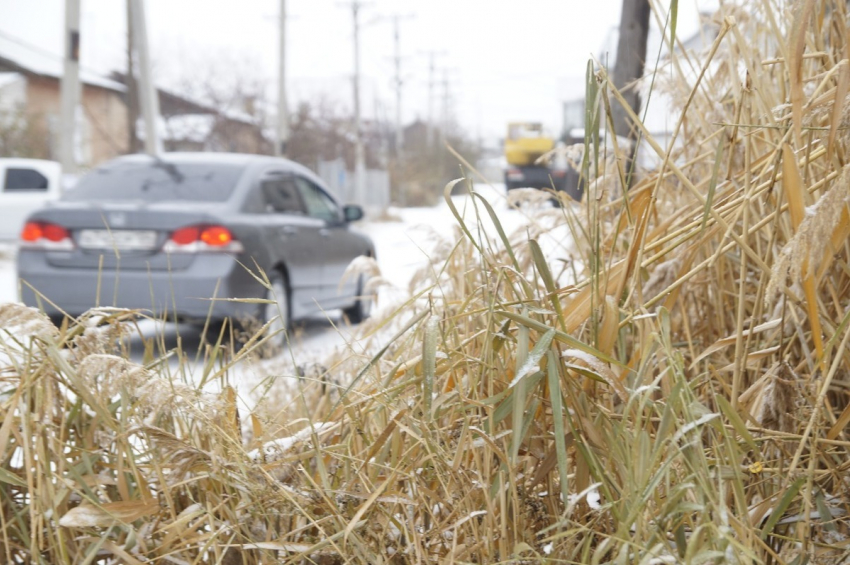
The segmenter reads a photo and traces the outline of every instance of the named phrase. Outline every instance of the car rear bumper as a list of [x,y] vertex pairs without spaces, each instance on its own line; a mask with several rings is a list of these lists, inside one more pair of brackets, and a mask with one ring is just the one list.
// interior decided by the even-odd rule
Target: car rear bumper
[[48,314],[56,314],[62,311],[75,317],[94,307],[104,306],[144,310],[156,316],[166,316],[190,320],[219,319],[252,315],[257,309],[256,304],[234,302],[221,299],[236,298],[256,298],[263,295],[263,287],[233,257],[223,254],[199,254],[187,269],[175,271],[120,270],[105,269],[99,273],[96,269],[60,268],[48,264],[45,252],[21,249],[18,258],[18,274],[21,284],[21,299],[26,305],[40,307]]

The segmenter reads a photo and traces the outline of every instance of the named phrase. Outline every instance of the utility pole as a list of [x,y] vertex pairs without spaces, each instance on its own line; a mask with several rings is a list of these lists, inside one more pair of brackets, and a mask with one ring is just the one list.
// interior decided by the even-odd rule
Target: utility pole
[[394,81],[396,93],[395,141],[395,151],[397,160],[401,160],[403,155],[404,145],[402,115],[402,92],[404,81],[402,77],[401,68],[400,38],[399,23],[400,19],[408,19],[413,16],[401,16],[396,14],[392,16],[394,29],[394,60],[395,74]]
[[157,155],[163,152],[162,141],[158,133],[157,122],[160,116],[158,94],[151,75],[151,64],[148,46],[144,0],[131,0],[134,47],[137,55],[140,69],[139,84],[139,97],[141,101],[145,127],[145,152],[151,155]]
[[440,144],[444,147],[446,140],[448,131],[452,121],[452,104],[451,83],[449,79],[450,73],[458,71],[456,67],[448,68],[443,68],[443,77],[440,83],[442,88],[440,126]]
[[139,106],[137,84],[135,76],[134,53],[133,43],[134,43],[132,7],[131,0],[126,0],[127,38],[127,67],[125,81],[125,85],[127,90],[128,144],[128,153],[135,153],[139,151],[139,141],[136,129],[139,112]]
[[355,193],[359,204],[365,204],[365,155],[362,126],[360,100],[360,43],[359,39],[360,27],[359,16],[360,10],[365,4],[359,0],[353,0],[347,3],[351,8],[352,12],[354,31],[353,35],[354,47],[354,65],[353,88],[355,128]]
[[441,147],[445,146],[449,121],[449,105],[450,103],[449,80],[448,76],[450,71],[447,68],[443,70],[443,77],[442,84],[443,88],[442,107],[441,117],[440,138],[440,145]]
[[75,138],[76,116],[80,101],[81,93],[81,86],[79,78],[80,32],[80,0],[65,0],[64,58],[64,65],[60,88],[61,103],[60,108],[60,124],[59,157],[62,166],[63,172],[67,174],[76,172]]
[[279,157],[286,155],[286,146],[289,136],[288,112],[286,90],[286,20],[287,16],[286,7],[286,0],[280,0],[279,39],[279,58],[278,103],[277,130],[275,149],[275,155]]
[[435,61],[437,56],[445,55],[444,51],[432,51],[425,52],[429,59],[428,86],[428,112],[427,143],[429,147],[434,147],[434,106],[435,76]]

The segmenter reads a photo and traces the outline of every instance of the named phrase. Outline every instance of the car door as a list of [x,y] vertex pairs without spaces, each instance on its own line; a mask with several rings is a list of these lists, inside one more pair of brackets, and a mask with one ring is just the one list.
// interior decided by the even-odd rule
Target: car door
[[0,240],[12,240],[17,238],[27,216],[34,211],[44,206],[47,201],[56,198],[57,187],[52,187],[51,182],[56,183],[59,176],[57,163],[28,160],[8,160],[0,159]]
[[273,263],[283,263],[287,268],[294,316],[299,317],[317,308],[316,301],[321,298],[324,260],[321,232],[325,227],[324,221],[307,215],[303,200],[291,174],[283,172],[272,171],[261,177],[259,189],[263,205],[262,223],[264,229],[260,230],[263,235]]
[[348,304],[357,291],[357,278],[351,278],[340,288],[343,274],[353,258],[361,254],[362,244],[350,236],[347,223],[344,221],[342,211],[334,199],[315,183],[303,176],[296,176],[295,181],[307,213],[311,217],[322,221],[323,225],[319,232],[324,262],[321,293],[323,307],[330,308]]

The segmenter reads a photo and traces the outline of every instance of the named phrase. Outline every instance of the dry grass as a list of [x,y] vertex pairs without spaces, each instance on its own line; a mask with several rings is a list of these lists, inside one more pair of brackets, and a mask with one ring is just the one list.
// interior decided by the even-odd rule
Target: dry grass
[[[597,142],[582,153],[589,182],[585,205],[554,211],[571,230],[581,257],[576,285],[565,285],[570,269],[548,263],[538,244],[502,232],[496,215],[494,236],[460,220],[461,236],[419,278],[411,298],[393,319],[369,321],[374,349],[303,373],[292,398],[264,405],[240,423],[232,388],[208,398],[165,374],[155,360],[140,368],[115,355],[113,335],[84,323],[55,334],[37,314],[9,305],[0,310],[6,368],[2,369],[0,558],[11,563],[533,563],[850,563],[849,504],[850,289],[846,101],[849,80],[847,15],[844,2],[803,0],[795,11],[767,0],[726,7],[716,17],[721,33],[709,53],[677,55],[658,84],[679,105],[682,121],[664,148],[645,131],[640,150],[658,154],[660,166],[640,173],[627,201],[616,197],[625,174],[610,144]],[[590,76],[603,119],[619,98],[602,70]],[[493,221],[486,201],[472,196],[484,223]],[[210,379],[228,370],[209,362]]]

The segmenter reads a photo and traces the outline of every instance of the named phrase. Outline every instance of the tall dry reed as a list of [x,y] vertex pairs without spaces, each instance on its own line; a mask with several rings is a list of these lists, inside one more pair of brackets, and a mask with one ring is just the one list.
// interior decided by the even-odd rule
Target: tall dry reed
[[[460,234],[422,274],[394,318],[369,321],[372,349],[302,374],[295,393],[240,420],[232,387],[211,398],[181,384],[154,361],[142,368],[125,361],[104,331],[82,322],[57,334],[37,314],[9,305],[0,312],[6,367],[2,373],[0,558],[12,563],[622,563],[847,563],[850,557],[848,526],[850,387],[850,282],[847,100],[850,78],[847,8],[844,2],[805,0],[792,4],[767,0],[724,5],[713,17],[715,31],[705,52],[685,52],[679,42],[660,68],[650,94],[668,96],[678,120],[670,136],[657,139],[634,118],[641,154],[656,158],[652,169],[624,170],[623,143],[590,126],[580,164],[588,185],[582,206],[535,212],[540,217],[557,214],[581,255],[568,266],[549,259],[538,241],[551,224],[539,221],[530,239],[506,232],[486,199],[470,196],[481,222],[470,222],[456,209]],[[588,67],[588,124],[609,122],[610,108],[622,100],[604,70]],[[228,370],[225,360],[207,365],[212,379]],[[622,186],[631,173],[637,180],[624,198]]]

